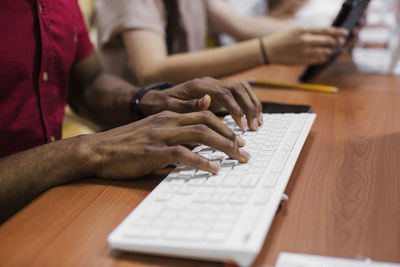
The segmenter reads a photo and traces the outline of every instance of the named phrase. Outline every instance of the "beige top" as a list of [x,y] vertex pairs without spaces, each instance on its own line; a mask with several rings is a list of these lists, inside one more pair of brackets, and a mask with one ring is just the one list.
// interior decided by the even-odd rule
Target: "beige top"
[[[124,50],[120,35],[124,31],[134,29],[143,29],[153,31],[165,37],[166,33],[166,17],[164,4],[162,0],[97,0],[98,46],[104,63],[108,71],[134,83],[134,77],[129,66],[129,60],[127,54]],[[187,36],[187,43],[189,51],[195,51],[204,49],[206,45],[207,31],[207,17],[206,10],[207,0],[177,0],[179,3],[179,9],[183,26]],[[187,51],[178,51],[182,53]]]

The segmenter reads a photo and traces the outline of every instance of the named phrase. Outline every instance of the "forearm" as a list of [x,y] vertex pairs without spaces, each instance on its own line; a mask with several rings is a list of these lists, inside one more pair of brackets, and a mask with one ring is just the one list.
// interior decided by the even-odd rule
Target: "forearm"
[[136,119],[130,116],[129,109],[129,102],[133,96],[139,89],[127,82],[115,76],[107,74],[103,71],[99,61],[95,53],[92,53],[90,56],[73,66],[71,73],[70,84],[70,90],[68,100],[71,107],[79,114],[93,121],[105,129],[111,128],[125,124]]
[[31,201],[41,193],[54,186],[70,182],[82,177],[92,176],[92,166],[95,159],[92,159],[88,156],[90,152],[87,146],[83,144],[82,137],[77,137],[60,141],[41,146],[0,159],[0,223],[6,219]]
[[114,76],[102,72],[94,81],[83,90],[79,90],[84,93],[73,96],[70,96],[70,104],[79,114],[93,121],[105,129],[107,129],[126,124],[133,121],[135,118],[130,117],[129,108],[129,102],[138,89],[130,84]]
[[[147,84],[162,81],[170,81],[174,83],[180,83],[195,78],[206,76],[221,77],[255,67],[263,64],[259,41],[254,39],[230,46],[205,50],[196,52],[176,54],[153,60],[148,58],[135,73],[138,79],[140,84]],[[138,58],[132,54],[130,58],[132,64],[145,61]]]
[[290,22],[269,17],[245,17],[243,16],[241,20],[232,22],[231,28],[227,27],[227,33],[239,41],[247,40],[253,38],[262,36],[266,36],[276,32],[294,26]]

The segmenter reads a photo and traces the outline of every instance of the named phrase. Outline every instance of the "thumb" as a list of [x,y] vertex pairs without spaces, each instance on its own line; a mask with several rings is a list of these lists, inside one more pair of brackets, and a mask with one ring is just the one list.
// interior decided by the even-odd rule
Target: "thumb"
[[185,100],[175,99],[171,100],[170,104],[168,109],[175,112],[181,113],[194,112],[199,111],[206,110],[210,107],[211,103],[211,97],[208,95],[206,95],[199,99]]
[[207,94],[204,96],[200,99],[199,99],[197,104],[200,111],[201,110],[205,110],[209,109],[209,108],[211,104],[211,99],[210,95]]

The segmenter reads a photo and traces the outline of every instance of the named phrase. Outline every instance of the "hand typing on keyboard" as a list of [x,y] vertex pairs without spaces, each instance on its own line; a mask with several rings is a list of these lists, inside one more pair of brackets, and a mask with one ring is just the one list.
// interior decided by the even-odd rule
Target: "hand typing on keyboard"
[[109,237],[112,247],[132,251],[206,259],[223,261],[232,260],[243,266],[249,265],[257,254],[263,243],[265,237],[281,199],[298,156],[315,118],[315,114],[264,114],[263,125],[256,131],[244,131],[235,122],[231,116],[224,118],[224,124],[235,134],[246,141],[245,147],[252,155],[247,163],[217,148],[213,148],[208,145],[201,145],[191,151],[221,167],[217,174],[190,167],[183,163],[177,166],[116,229]]
[[172,164],[179,163],[212,173],[217,173],[219,169],[219,164],[189,150],[182,144],[196,144],[200,143],[222,151],[238,162],[247,162],[249,154],[239,147],[244,147],[245,142],[226,126],[210,111],[205,111],[182,114],[166,111],[129,125],[117,128],[98,134],[96,140],[97,155],[101,156],[100,165],[95,174],[97,177],[114,178],[129,178],[142,176]]

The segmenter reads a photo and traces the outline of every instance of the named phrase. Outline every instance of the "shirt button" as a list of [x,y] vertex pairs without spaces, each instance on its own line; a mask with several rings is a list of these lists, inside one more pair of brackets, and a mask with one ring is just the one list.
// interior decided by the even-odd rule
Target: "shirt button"
[[48,73],[47,72],[43,72],[43,78],[42,76],[43,81],[47,81],[48,79]]
[[43,6],[39,5],[39,12],[42,12],[42,7]]
[[51,136],[50,138],[51,142],[54,142],[56,140],[54,136]]

